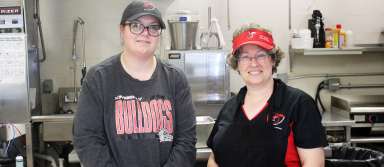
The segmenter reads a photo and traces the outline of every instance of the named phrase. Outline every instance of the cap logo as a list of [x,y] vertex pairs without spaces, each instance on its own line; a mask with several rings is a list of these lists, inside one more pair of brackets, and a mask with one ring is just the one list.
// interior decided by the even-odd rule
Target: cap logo
[[247,35],[248,39],[252,39],[255,34],[256,36],[256,32],[252,32],[250,30],[248,33],[248,37]]
[[260,34],[259,38],[267,42],[270,42],[269,38],[265,36],[261,35]]
[[233,53],[240,47],[245,44],[253,44],[258,46],[264,49],[269,51],[275,47],[275,43],[274,45],[272,34],[264,30],[260,29],[250,29],[248,30],[243,32],[233,38],[232,51]]
[[154,10],[155,8],[154,4],[150,2],[146,2],[148,1],[144,2],[143,6],[144,10]]
[[247,37],[249,39],[255,38],[254,37],[256,34],[258,38],[267,42],[270,42],[269,38],[261,34],[257,34],[257,32],[249,31]]

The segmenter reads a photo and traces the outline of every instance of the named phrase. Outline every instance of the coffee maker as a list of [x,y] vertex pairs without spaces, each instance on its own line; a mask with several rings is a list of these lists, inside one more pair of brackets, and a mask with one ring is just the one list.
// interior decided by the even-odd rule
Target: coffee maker
[[325,34],[324,25],[323,21],[322,14],[319,10],[314,10],[312,16],[312,18],[308,20],[308,28],[310,29],[311,33],[311,38],[312,36],[314,40],[313,43],[313,48],[324,48],[325,46]]

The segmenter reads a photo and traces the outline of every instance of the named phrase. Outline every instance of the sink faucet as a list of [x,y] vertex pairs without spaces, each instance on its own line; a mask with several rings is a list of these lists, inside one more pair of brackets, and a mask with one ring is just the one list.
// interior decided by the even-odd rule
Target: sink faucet
[[[76,84],[77,63],[78,58],[76,51],[77,48],[76,47],[77,43],[76,42],[78,27],[80,25],[82,29],[83,52],[83,62],[85,62],[84,55],[84,44],[85,46],[84,37],[84,24],[85,24],[84,20],[80,17],[78,17],[78,18],[74,20],[73,31],[73,44],[72,51],[73,69],[73,87],[75,95],[74,100],[74,102],[77,102],[78,98],[77,93],[78,92]],[[84,77],[84,72],[82,72],[83,74]]]

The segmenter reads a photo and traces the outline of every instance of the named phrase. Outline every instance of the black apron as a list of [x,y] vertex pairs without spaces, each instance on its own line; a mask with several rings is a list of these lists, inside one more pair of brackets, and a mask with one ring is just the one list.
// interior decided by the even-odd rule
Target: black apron
[[248,120],[241,109],[240,107],[236,113],[233,122],[222,136],[221,141],[218,141],[215,153],[215,159],[220,167],[279,167],[284,166],[283,150],[282,148],[281,139],[272,126],[271,116],[274,110],[273,99],[268,106],[255,117],[251,120]]

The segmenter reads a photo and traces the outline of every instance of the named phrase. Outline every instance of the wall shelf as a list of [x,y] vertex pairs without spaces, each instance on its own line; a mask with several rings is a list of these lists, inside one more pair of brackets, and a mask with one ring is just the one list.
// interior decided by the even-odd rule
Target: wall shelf
[[344,48],[320,48],[300,49],[289,48],[290,66],[290,72],[292,72],[294,58],[297,56],[316,56],[337,55],[361,55],[373,53],[380,53],[384,55],[384,44],[381,43],[377,44],[358,44],[354,46],[356,47]]
[[359,55],[363,54],[363,49],[361,48],[345,48],[341,49],[337,48],[313,48],[311,49],[292,49],[294,55],[297,56],[301,55],[308,56],[313,56],[330,55]]
[[301,49],[296,49],[292,48],[291,50],[294,55],[320,55],[359,55],[367,53],[376,53],[374,52],[380,53],[384,53],[384,44],[380,43],[376,44],[356,44],[355,47],[345,48],[321,48]]

